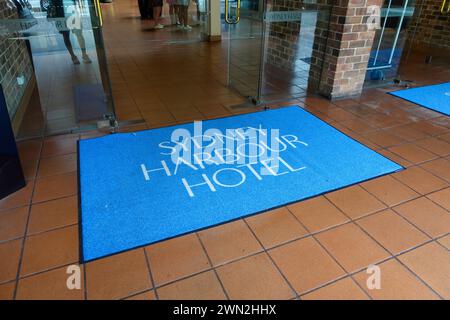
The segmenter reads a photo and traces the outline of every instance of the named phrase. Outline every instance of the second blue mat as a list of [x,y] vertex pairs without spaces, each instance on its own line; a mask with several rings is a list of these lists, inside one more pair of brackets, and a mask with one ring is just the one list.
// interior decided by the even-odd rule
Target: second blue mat
[[391,92],[389,93],[393,95],[417,104],[427,108],[441,113],[450,116],[450,82],[447,83],[425,86]]

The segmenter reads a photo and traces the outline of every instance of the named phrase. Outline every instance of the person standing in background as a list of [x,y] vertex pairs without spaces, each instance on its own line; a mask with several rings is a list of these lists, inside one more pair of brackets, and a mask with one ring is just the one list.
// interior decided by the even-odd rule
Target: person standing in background
[[161,17],[163,2],[163,0],[152,0],[153,13],[154,25],[154,29],[163,29],[164,27],[164,26],[161,22]]
[[196,25],[199,25],[200,23],[201,18],[200,7],[200,0],[193,0],[196,5],[197,13],[197,20]]
[[177,3],[179,7],[179,12],[180,28],[184,30],[189,31],[192,29],[189,25],[188,22],[188,10],[190,2],[190,0],[177,0]]
[[171,23],[172,25],[179,24],[178,19],[178,7],[176,4],[176,0],[166,0],[166,1],[169,6],[169,12]]

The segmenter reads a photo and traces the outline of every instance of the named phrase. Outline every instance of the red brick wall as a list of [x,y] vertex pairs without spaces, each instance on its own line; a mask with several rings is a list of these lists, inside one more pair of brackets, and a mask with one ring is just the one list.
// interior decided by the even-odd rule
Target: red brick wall
[[[312,51],[309,74],[309,89],[317,90],[322,94],[332,99],[358,95],[362,91],[367,65],[375,34],[375,30],[369,30],[367,23],[370,14],[367,10],[368,6],[374,5],[381,6],[383,0],[318,0],[312,5],[300,0],[268,0],[267,11],[295,11],[303,9],[319,10],[320,14],[317,19],[312,46]],[[288,70],[293,68],[298,57],[296,51],[299,43],[305,40],[299,38],[302,26],[300,22],[294,21],[270,23],[267,46],[266,63]]]
[[[12,38],[17,37],[19,34],[2,34],[0,37],[0,84],[2,85],[10,117],[13,118],[20,104],[28,83],[33,73],[31,62],[27,50],[25,42],[22,40],[13,40]],[[5,19],[17,19],[18,17],[17,11],[12,2],[5,0],[0,0],[0,20]],[[25,84],[18,86],[16,78],[23,75],[25,78]]]
[[382,0],[336,0],[330,19],[330,28],[324,65],[320,85],[320,93],[331,99],[342,98],[361,94],[363,85],[368,61],[373,42],[375,31],[369,29],[367,22],[369,18],[367,7],[371,5],[376,5],[381,6]]

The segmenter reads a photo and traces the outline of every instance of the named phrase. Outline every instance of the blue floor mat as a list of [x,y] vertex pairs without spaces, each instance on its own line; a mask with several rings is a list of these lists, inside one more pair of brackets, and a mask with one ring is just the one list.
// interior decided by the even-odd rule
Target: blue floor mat
[[389,93],[393,95],[438,112],[450,116],[450,82],[426,86],[425,86],[390,92]]
[[[222,163],[218,157],[213,164],[206,155],[203,163],[189,165],[170,155],[175,149],[171,138],[175,129],[184,129],[184,136],[195,129],[192,123],[137,132],[113,134],[104,137],[79,141],[79,169],[81,244],[82,261],[88,261],[230,221],[348,186],[363,181],[400,170],[402,167],[347,136],[298,106],[284,108],[216,119],[203,122],[203,129],[193,134],[194,138],[190,140],[172,139],[176,141],[189,141],[183,148],[190,146],[198,147],[190,155],[186,153],[182,159],[191,159],[192,154],[218,154],[225,149],[234,150],[227,160],[245,159],[248,149],[253,147],[260,156],[244,163]],[[226,144],[221,148],[221,141],[227,142],[232,140],[215,132],[204,134],[207,129],[218,129],[225,134],[225,130],[241,128],[238,132],[242,133],[249,127],[272,130],[264,136],[261,130],[256,130],[258,140],[246,140],[247,144],[235,145],[234,149]],[[263,157],[270,153],[270,157],[278,159],[278,167]],[[202,134],[216,139],[207,138],[201,146],[199,140]],[[275,135],[278,128],[278,139],[270,139],[270,132]],[[216,141],[216,153],[212,151],[211,141]],[[261,141],[259,149],[252,141]],[[271,153],[270,149],[280,151],[278,155]],[[270,141],[278,142],[278,147]]]

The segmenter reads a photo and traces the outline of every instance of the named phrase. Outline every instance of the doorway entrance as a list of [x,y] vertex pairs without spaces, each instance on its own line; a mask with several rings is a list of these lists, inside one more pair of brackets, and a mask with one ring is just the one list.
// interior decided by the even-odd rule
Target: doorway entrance
[[162,29],[154,29],[155,22],[150,19],[141,19],[137,1],[133,0],[115,1],[111,4],[102,4],[104,21],[103,30],[108,57],[108,62],[117,117],[121,121],[141,118],[145,120],[145,128],[152,128],[178,124],[189,121],[225,116],[244,111],[230,108],[229,107],[246,101],[241,95],[227,87],[227,41],[204,41],[210,14],[207,0],[204,7],[200,3],[200,22],[197,18],[197,10],[198,2],[191,1],[189,7],[189,23],[192,29],[188,31],[171,24],[169,6],[165,1],[162,12],[162,23],[166,26]]
[[259,104],[300,98],[305,96],[307,92],[313,92],[318,88],[327,38],[327,32],[331,7],[326,1],[319,1],[315,3],[259,0],[225,0],[225,20],[228,25],[229,35],[229,55],[228,82],[230,86],[255,103]]

